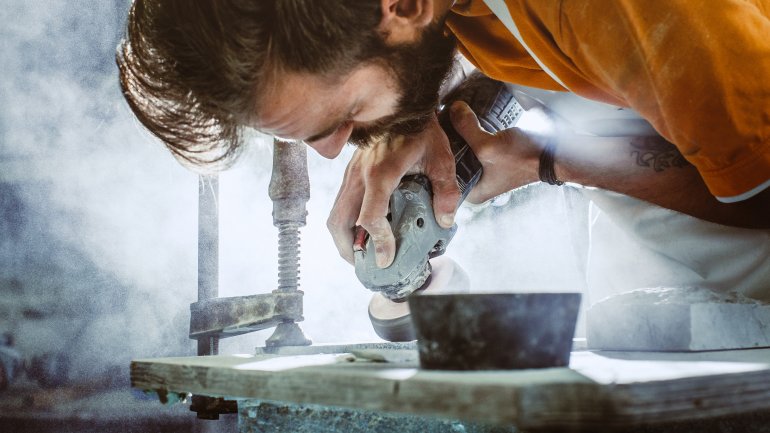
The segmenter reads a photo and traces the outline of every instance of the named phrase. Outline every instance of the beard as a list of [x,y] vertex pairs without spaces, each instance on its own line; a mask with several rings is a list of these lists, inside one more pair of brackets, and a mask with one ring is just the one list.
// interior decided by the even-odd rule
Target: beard
[[395,77],[399,97],[394,114],[379,120],[373,124],[353,129],[348,142],[360,147],[366,147],[378,142],[389,141],[390,137],[397,135],[412,135],[423,131],[434,115],[438,106],[440,90],[449,77],[455,63],[456,39],[451,35],[445,34],[443,23],[434,23],[425,29],[418,42],[392,47],[381,46],[382,53],[373,60],[382,63]]

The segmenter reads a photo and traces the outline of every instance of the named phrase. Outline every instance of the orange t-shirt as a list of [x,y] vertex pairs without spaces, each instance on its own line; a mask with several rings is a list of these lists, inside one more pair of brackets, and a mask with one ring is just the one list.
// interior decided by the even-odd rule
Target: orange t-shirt
[[[505,0],[506,5],[524,41],[541,62],[571,91],[581,96],[615,105],[633,108],[649,121],[661,135],[676,145],[684,156],[696,166],[713,195],[728,200],[770,184],[770,0]],[[545,72],[482,0],[459,0],[447,17],[447,26],[457,37],[461,52],[485,74],[499,80],[552,90],[566,90]]]

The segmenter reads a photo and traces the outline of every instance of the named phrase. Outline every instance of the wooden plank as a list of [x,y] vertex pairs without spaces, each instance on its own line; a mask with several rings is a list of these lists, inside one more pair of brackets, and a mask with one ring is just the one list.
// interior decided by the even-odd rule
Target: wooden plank
[[420,370],[415,363],[378,363],[360,360],[349,354],[329,354],[286,356],[245,355],[137,360],[131,366],[132,386],[142,389],[164,390],[235,398],[313,404],[441,416],[452,418],[516,424],[523,428],[589,425],[632,425],[734,414],[760,409],[770,409],[770,349],[736,351],[664,354],[615,352],[611,353],[575,352],[569,368],[509,371],[457,372]]

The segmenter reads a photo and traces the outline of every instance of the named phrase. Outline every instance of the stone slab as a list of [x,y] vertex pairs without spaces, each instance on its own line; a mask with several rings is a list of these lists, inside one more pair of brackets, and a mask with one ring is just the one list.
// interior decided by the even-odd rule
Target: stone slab
[[703,351],[770,347],[770,305],[732,293],[723,293],[701,288],[654,288],[637,290],[607,298],[590,307],[587,312],[587,346],[593,350],[658,351]]

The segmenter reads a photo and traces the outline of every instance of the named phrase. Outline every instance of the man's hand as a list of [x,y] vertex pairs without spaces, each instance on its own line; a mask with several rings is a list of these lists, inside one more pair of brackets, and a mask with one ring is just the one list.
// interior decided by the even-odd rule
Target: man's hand
[[374,243],[378,266],[385,268],[391,264],[395,256],[395,241],[387,217],[390,196],[404,175],[412,173],[424,173],[432,183],[434,213],[440,225],[447,228],[452,226],[460,195],[455,176],[454,158],[445,134],[434,117],[424,131],[412,136],[397,136],[386,142],[378,143],[368,148],[357,149],[348,165],[342,184],[328,220],[327,225],[341,256],[350,263],[354,264],[353,243],[355,226],[359,225],[368,232]]
[[466,200],[471,203],[480,203],[513,189],[539,180],[537,175],[539,155],[543,147],[535,137],[517,128],[512,128],[492,134],[482,129],[476,116],[465,102],[455,102],[450,109],[450,114],[453,125],[458,133],[463,137],[473,150],[483,167],[483,173],[479,182],[470,193]]

